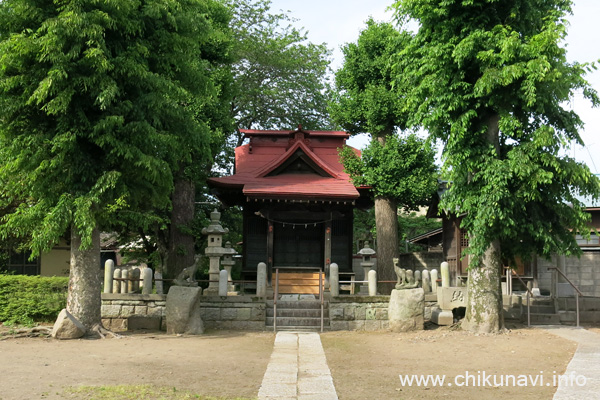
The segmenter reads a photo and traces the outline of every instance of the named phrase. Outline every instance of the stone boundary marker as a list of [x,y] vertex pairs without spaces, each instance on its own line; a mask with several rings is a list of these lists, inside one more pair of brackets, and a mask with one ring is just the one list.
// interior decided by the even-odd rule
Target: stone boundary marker
[[[569,381],[568,385],[563,384],[559,386],[553,398],[555,400],[594,399],[598,399],[600,395],[600,335],[582,328],[559,326],[536,326],[536,328],[542,328],[548,332],[561,337],[578,343],[577,349],[565,372],[566,377]],[[585,385],[579,386],[576,382],[572,385],[570,379],[572,375],[575,379],[579,376],[585,376]]]
[[338,400],[338,399],[322,345],[318,334],[311,332],[278,332],[275,339],[274,348],[258,394],[258,400]]

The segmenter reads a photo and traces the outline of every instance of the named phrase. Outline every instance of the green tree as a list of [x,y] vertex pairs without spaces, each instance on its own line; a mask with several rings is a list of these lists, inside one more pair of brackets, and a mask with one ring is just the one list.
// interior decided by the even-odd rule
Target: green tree
[[167,208],[173,187],[173,171],[178,170],[181,160],[188,161],[199,149],[188,144],[209,143],[207,129],[195,119],[186,105],[191,97],[200,98],[211,90],[210,62],[203,58],[206,45],[219,42],[222,33],[212,23],[211,16],[222,12],[222,6],[212,1],[187,0],[176,2],[158,0],[97,2],[93,0],[28,2],[16,0],[5,0],[0,3],[0,178],[5,203],[18,201],[18,206],[3,218],[0,234],[28,238],[30,248],[37,254],[52,247],[64,234],[71,234],[72,261],[67,308],[91,331],[100,328],[99,228],[111,227],[116,212]]
[[[356,43],[349,43],[342,49],[345,57],[344,64],[336,73],[336,92],[330,106],[331,118],[351,134],[366,133],[371,134],[371,145],[363,154],[362,162],[347,151],[343,153],[344,165],[351,173],[356,183],[363,183],[374,186],[378,270],[381,280],[394,280],[393,258],[398,256],[398,224],[397,212],[398,206],[412,208],[422,203],[434,192],[435,180],[432,173],[434,169],[432,151],[414,136],[398,139],[394,134],[396,129],[405,129],[408,117],[404,111],[404,101],[400,87],[393,87],[395,81],[392,74],[392,57],[411,42],[411,34],[398,32],[390,23],[379,23],[369,18],[366,27],[360,34]],[[409,168],[415,163],[419,164],[418,170]],[[411,150],[420,152],[422,148],[422,153],[411,154]],[[416,173],[425,173],[419,178]],[[360,173],[366,174],[360,179]]]
[[238,129],[233,138],[234,147],[242,144],[243,136],[239,133],[239,129],[289,129],[301,124],[307,129],[323,129],[330,126],[327,110],[327,77],[330,53],[325,44],[314,44],[308,41],[304,29],[293,27],[294,20],[284,13],[271,13],[271,0],[227,0],[233,14],[232,27],[235,42],[233,51],[235,59],[233,70],[234,78],[234,95],[230,110]]
[[[371,186],[376,200],[375,217],[376,222],[378,271],[380,280],[394,280],[394,269],[392,260],[388,263],[381,259],[384,250],[389,250],[396,258],[398,253],[398,221],[397,208],[399,204],[406,211],[415,210],[420,206],[425,204],[435,190],[437,184],[436,175],[436,168],[434,163],[435,153],[427,141],[418,138],[414,133],[403,137],[392,135],[387,136],[383,145],[376,140],[370,142],[369,146],[363,150],[360,157],[349,147],[343,148],[340,152],[342,163],[356,186]],[[390,212],[391,216],[382,213],[378,214],[377,199],[386,199],[386,203],[394,204],[392,209],[383,209]],[[389,249],[391,240],[395,240],[393,249]],[[384,219],[392,217],[392,221]],[[381,226],[387,227],[382,231]],[[394,232],[389,231],[394,228]]]
[[413,43],[398,55],[398,73],[402,81],[409,79],[415,88],[408,95],[416,124],[423,126],[435,137],[444,141],[444,161],[452,186],[442,200],[444,209],[466,213],[463,223],[470,237],[467,308],[463,327],[472,331],[495,332],[503,328],[501,288],[500,284],[501,258],[513,259],[518,255],[527,260],[534,254],[549,256],[554,252],[565,254],[580,254],[571,229],[589,234],[588,218],[576,196],[599,196],[599,181],[586,166],[567,156],[564,151],[568,142],[583,144],[577,130],[583,125],[577,114],[564,108],[577,90],[597,105],[598,97],[583,77],[589,65],[567,62],[562,44],[566,34],[566,15],[571,12],[571,0],[453,0],[441,2],[432,0],[399,0],[395,4],[399,20],[415,19],[420,25]]

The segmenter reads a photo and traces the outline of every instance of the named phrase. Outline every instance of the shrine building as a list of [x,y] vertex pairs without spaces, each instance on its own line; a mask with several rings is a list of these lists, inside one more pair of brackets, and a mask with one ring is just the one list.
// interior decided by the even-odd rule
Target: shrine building
[[225,206],[241,205],[243,212],[243,279],[256,280],[257,265],[261,262],[266,263],[269,280],[276,269],[298,273],[311,270],[319,270],[327,273],[329,265],[334,262],[338,264],[340,272],[352,271],[353,210],[356,206],[367,207],[371,204],[368,188],[355,187],[340,162],[338,150],[344,146],[349,134],[339,131],[315,131],[303,130],[301,126],[295,131],[276,130],[240,130],[250,142],[235,149],[235,175],[208,179],[213,192]]

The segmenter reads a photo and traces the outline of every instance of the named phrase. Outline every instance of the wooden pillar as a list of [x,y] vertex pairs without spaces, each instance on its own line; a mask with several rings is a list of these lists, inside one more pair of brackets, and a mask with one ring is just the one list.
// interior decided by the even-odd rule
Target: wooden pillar
[[332,223],[331,218],[325,223],[324,248],[324,271],[326,275],[326,282],[325,286],[328,287],[329,267],[332,261],[331,258],[331,250],[332,242],[331,244],[332,236]]
[[272,281],[273,268],[274,240],[274,223],[270,220],[268,221],[267,244],[267,273],[269,285]]

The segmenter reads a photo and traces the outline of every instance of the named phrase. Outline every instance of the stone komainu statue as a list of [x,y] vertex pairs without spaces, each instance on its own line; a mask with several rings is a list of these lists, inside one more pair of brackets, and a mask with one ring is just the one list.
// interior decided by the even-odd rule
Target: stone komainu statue
[[178,286],[188,286],[186,287],[194,286],[198,286],[198,282],[195,280],[195,276],[198,266],[198,264],[201,258],[201,255],[195,255],[194,260],[194,264],[188,267],[183,269],[181,273],[176,277],[173,283]]
[[394,257],[393,261],[394,265],[394,270],[397,276],[397,283],[395,289],[401,290],[402,289],[410,289],[419,287],[419,282],[415,280],[414,273],[412,270],[407,270],[400,268],[399,263],[399,259]]

